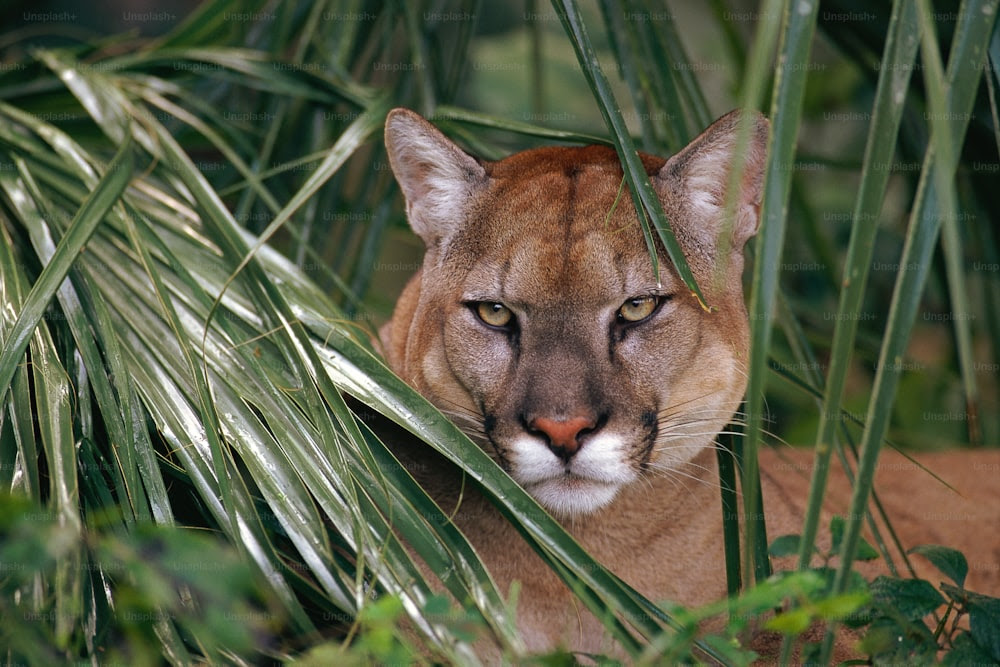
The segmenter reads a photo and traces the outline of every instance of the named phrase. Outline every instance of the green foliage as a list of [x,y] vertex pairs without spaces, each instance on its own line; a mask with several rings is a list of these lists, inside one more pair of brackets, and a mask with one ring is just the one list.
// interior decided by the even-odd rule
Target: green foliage
[[[247,655],[266,650],[285,622],[280,608],[242,557],[234,549],[212,537],[189,530],[143,525],[131,531],[104,534],[89,527],[80,533],[60,523],[54,515],[40,512],[26,499],[0,495],[0,562],[5,563],[0,581],[0,646],[4,646],[4,660],[13,664],[53,664],[64,654],[98,653],[109,662],[149,664],[160,660],[162,633],[177,632],[186,644],[212,660],[221,660],[225,654]],[[75,604],[60,606],[48,589],[63,573],[60,566],[68,561],[80,562],[82,594]]]
[[[860,648],[877,664],[905,663],[910,664],[992,664],[1000,660],[1000,599],[969,591],[960,586],[941,582],[938,590],[929,582],[918,579],[902,579],[880,576],[871,583],[872,603],[858,613],[857,620],[868,626]],[[961,553],[935,545],[931,548],[950,562],[965,561]],[[951,576],[946,569],[941,569],[946,576]]]
[[[976,593],[962,588],[969,566],[963,554],[955,549],[939,545],[920,545],[908,551],[926,558],[954,584],[941,582],[937,588],[927,580],[880,575],[868,583],[856,571],[851,573],[850,594],[829,595],[835,581],[835,571],[829,563],[839,552],[838,540],[842,537],[842,520],[835,516],[830,526],[834,544],[826,553],[813,548],[823,561],[822,565],[802,572],[815,576],[812,598],[770,620],[766,627],[794,635],[801,634],[816,618],[835,619],[864,632],[858,649],[877,665],[903,664],[930,665],[992,664],[1000,658],[1000,599]],[[774,540],[768,550],[775,557],[794,555],[800,551],[801,535],[785,535]],[[878,558],[878,553],[865,544],[870,553],[858,554],[857,560]],[[806,648],[819,658],[819,646]]]

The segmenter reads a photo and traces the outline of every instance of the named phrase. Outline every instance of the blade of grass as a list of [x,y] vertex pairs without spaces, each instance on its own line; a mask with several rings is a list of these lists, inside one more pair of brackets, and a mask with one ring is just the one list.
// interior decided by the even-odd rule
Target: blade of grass
[[[732,9],[722,0],[710,0],[710,6],[717,25],[721,28],[724,37],[723,42],[725,50],[729,52],[730,60],[738,68],[733,78],[737,81],[743,81],[746,68],[745,54],[750,50],[744,43],[744,39],[737,28],[737,22],[731,19]],[[776,25],[775,17],[762,12],[756,15],[758,26],[770,24]]]
[[[175,104],[155,91],[149,88],[144,88],[141,92],[143,99],[151,105],[164,111],[193,128],[219,150],[228,163],[232,165],[243,178],[246,185],[254,194],[260,197],[268,208],[276,211],[280,206],[276,199],[262,182],[263,174],[257,173],[242,160],[234,148],[218,133],[209,125],[183,107]],[[221,117],[215,121],[221,125]]]
[[952,316],[952,322],[958,355],[958,362],[965,398],[965,412],[968,442],[974,446],[982,445],[979,417],[980,396],[976,375],[971,325],[971,320],[976,316],[971,307],[965,272],[965,256],[960,225],[966,214],[958,211],[957,193],[950,205],[955,208],[945,209],[947,202],[942,202],[942,245]]
[[[301,408],[293,406],[281,408],[271,406],[269,401],[265,400],[275,385],[265,381],[257,384],[241,386],[240,394],[254,397],[254,404],[258,411],[268,416],[269,429],[274,430],[278,442],[291,443],[301,438],[302,434],[315,432],[313,427],[306,422],[285,426],[278,422],[285,417],[299,414]],[[314,470],[317,475],[310,483],[311,491],[321,502],[333,489],[327,490],[326,486],[335,478],[336,472],[324,468],[329,465],[325,460],[329,458],[323,452],[318,450],[318,442],[308,449],[314,452],[318,460],[302,459],[294,461],[293,469],[304,471],[303,476],[308,479],[312,477]],[[368,467],[357,460],[352,460],[351,467],[352,475],[358,478],[359,489],[363,489],[379,507],[379,511],[389,514],[393,507],[399,509],[399,500],[389,501],[386,496],[375,492],[383,487],[384,482],[368,476],[366,470],[380,470],[376,467]],[[492,594],[492,608],[488,608],[488,617],[491,621],[500,617],[497,611],[503,607],[495,590]],[[361,498],[363,512],[366,517],[369,531],[377,530],[377,514],[373,514],[373,510],[364,510],[364,498]],[[380,566],[380,571],[384,574],[406,572],[405,568],[400,565],[393,565],[391,561],[387,567]],[[262,368],[258,371],[249,373],[246,379],[238,380],[241,385],[253,381],[254,377],[267,375],[266,368]],[[409,535],[407,524],[400,523],[398,515],[393,521],[393,525],[403,535]],[[234,366],[239,367],[248,366],[252,369],[254,365],[251,355]],[[351,506],[345,505],[337,512],[331,512],[331,518],[338,514],[342,516],[346,515]],[[285,447],[290,456],[296,456],[300,448],[287,445]],[[447,582],[459,599],[464,599],[468,592],[455,589]],[[425,545],[418,532],[410,544]],[[482,568],[471,567],[466,571],[482,574]],[[274,397],[279,400],[287,398],[283,392],[278,392]],[[282,276],[281,283],[286,284],[295,283]],[[440,563],[440,555],[436,560],[428,558],[428,562]],[[353,529],[349,525],[341,527],[349,532]],[[306,319],[318,322],[321,318],[315,317]],[[345,454],[352,457],[351,450],[345,449]],[[388,528],[383,528],[383,534],[388,536]],[[420,577],[415,570],[411,577]],[[482,592],[475,595],[482,599]],[[444,571],[442,566],[435,571]],[[302,299],[296,299],[297,303],[302,303]],[[321,309],[328,312],[329,308],[324,307]],[[225,365],[218,368],[221,373]],[[512,633],[508,631],[508,637],[513,637]],[[432,513],[440,516],[440,511]],[[382,552],[381,556],[387,556],[386,552]],[[402,494],[404,498],[411,494]],[[471,553],[466,545],[466,552]]]
[[[291,100],[283,98],[261,100],[263,117],[275,119],[269,126],[260,150],[256,154],[256,165],[271,164],[279,134],[285,125]],[[316,35],[317,26],[321,16],[325,11],[325,3],[319,2],[313,5],[310,11],[302,34],[298,36],[298,41],[290,62],[297,67],[301,67],[306,52]],[[245,192],[235,210],[237,220],[244,220],[253,207],[255,193],[255,188]],[[281,57],[282,45],[287,44],[287,39],[275,39],[270,51],[275,60]],[[294,5],[283,5],[283,16],[287,18],[281,24],[288,25],[291,20],[290,14],[295,11]],[[272,212],[280,207],[270,202],[266,202]]]
[[[985,315],[987,338],[990,342],[991,355],[986,357],[996,363],[1000,362],[1000,280],[983,280],[984,286],[983,308]],[[988,71],[993,75],[985,75],[993,128],[994,149],[1000,151],[1000,102],[998,98],[997,80],[1000,80],[1000,30],[995,29],[989,47]],[[981,250],[984,265],[1000,266],[1000,249],[994,229],[991,224],[979,224],[974,226],[976,234],[974,242]],[[1000,414],[994,414],[993,424],[984,421],[983,430],[987,435],[994,434],[993,439],[1000,433]],[[978,219],[985,219],[989,216],[983,211]],[[994,152],[994,160],[998,153]]]
[[[248,396],[253,396],[255,405],[260,412],[267,415],[276,415],[281,416],[298,414],[300,409],[296,407],[276,408],[271,407],[263,400],[269,394],[268,383],[258,385],[241,387],[240,394]],[[268,421],[271,429],[281,436],[277,439],[281,442],[290,443],[298,439],[296,433],[312,432],[312,427],[308,424],[303,422],[296,426],[284,427],[277,423],[272,416]],[[300,276],[288,272],[293,270],[284,259],[280,283],[287,286],[298,286],[305,289],[310,294],[315,293],[315,288],[304,282]],[[328,481],[334,478],[332,471],[323,470],[324,462],[317,466],[317,461],[306,461],[296,461],[294,468],[298,470],[302,470],[309,474],[315,469],[319,474],[319,479]],[[250,378],[267,375],[266,368],[262,368],[258,371],[253,371],[255,364],[253,354],[236,363],[228,363],[218,367],[220,373],[225,367],[240,368],[246,367],[250,369]],[[370,490],[376,487],[373,480],[366,480],[361,483],[361,488]],[[329,312],[333,309],[321,299],[321,303],[317,307],[320,312]],[[325,321],[320,315],[306,317],[306,321],[318,323]],[[320,490],[314,484],[312,491],[316,497],[322,500],[325,492]],[[260,254],[261,257],[275,258],[265,246]],[[225,272],[218,272],[216,276],[219,285],[225,277]],[[369,529],[373,527],[371,523],[376,516],[368,512]],[[229,317],[216,318],[221,323],[226,323],[231,321]],[[279,385],[287,385],[289,380],[276,379]],[[319,452],[320,462],[328,458],[323,453]],[[182,256],[191,257],[193,253],[181,251]],[[352,463],[352,468],[356,473],[362,470]],[[303,303],[302,297],[296,297],[296,303]],[[289,447],[288,451],[294,454],[297,448]],[[204,304],[206,309],[201,317],[207,315],[208,304]],[[351,526],[346,526],[347,531],[351,531]],[[466,595],[455,595],[461,599]],[[279,393],[279,399],[285,393]],[[394,566],[397,571],[403,571]],[[483,572],[480,567],[477,572]],[[491,620],[496,615],[490,615]],[[178,235],[178,239],[185,238]],[[232,412],[233,407],[227,411]]]
[[495,116],[484,113],[446,105],[441,105],[435,111],[435,119],[459,121],[473,125],[553,140],[608,145],[612,144],[605,138],[593,135],[564,130],[560,130]]
[[761,212],[761,230],[756,241],[752,291],[749,307],[751,340],[747,397],[747,432],[743,473],[744,508],[748,551],[743,557],[743,572],[755,572],[755,580],[759,583],[771,575],[766,540],[759,538],[766,533],[761,509],[756,502],[760,487],[757,453],[761,438],[763,400],[766,383],[766,366],[771,338],[771,324],[775,309],[791,179],[798,130],[800,125],[807,72],[818,7],[818,0],[805,0],[786,4],[771,111],[771,129],[764,197]]
[[[40,438],[47,464],[50,499],[59,525],[70,532],[69,537],[78,541],[83,529],[80,513],[80,491],[76,468],[77,462],[70,397],[71,393],[66,371],[60,362],[47,326],[43,325],[34,328],[30,348],[32,376],[35,404],[44,406],[45,418],[38,422]],[[58,561],[52,586],[55,599],[55,642],[62,649],[69,649],[69,643],[82,611],[79,603],[82,585],[81,555],[78,546],[67,550]]]
[[[3,460],[12,462],[8,469],[11,482],[17,474],[20,478],[16,486],[3,486],[12,492],[18,491],[35,502],[41,502],[42,496],[39,468],[38,450],[36,441],[33,415],[31,410],[32,400],[28,375],[30,368],[19,364],[12,376],[9,390],[4,401],[0,401],[0,429],[9,423],[15,447],[9,452],[11,457]],[[20,312],[27,292],[28,277],[24,274],[24,265],[16,261],[13,251],[14,243],[5,224],[0,224],[0,342],[5,348],[10,329],[16,321],[16,314]],[[0,183],[10,172],[0,171]]]
[[326,71],[324,77],[291,63],[275,62],[267,53],[250,49],[214,47],[189,47],[175,50],[160,49],[148,52],[135,52],[108,60],[108,68],[126,70],[160,64],[182,70],[186,68],[194,69],[207,75],[224,80],[235,75],[234,83],[275,94],[312,101],[323,104],[331,104],[341,99],[361,108],[370,102],[375,92],[368,87],[337,77],[334,72]]
[[[113,86],[101,85],[108,77],[95,68],[82,67],[73,55],[66,51],[41,50],[36,53],[39,60],[55,73],[94,120],[107,132],[114,142],[123,142],[128,131],[127,99],[120,89]],[[148,148],[151,143],[146,135],[140,131],[140,144]],[[96,92],[95,87],[102,88],[101,93]]]
[[[39,160],[64,174],[76,176],[89,187],[97,183],[97,171],[82,157],[83,153],[70,136],[51,124],[45,122],[36,116],[4,102],[0,100],[0,110],[11,122],[0,123],[0,133],[6,141],[19,150],[35,153],[51,148],[55,155],[47,154]],[[21,133],[13,131],[14,124],[19,124],[37,134],[41,141],[32,136],[17,136]]]
[[741,563],[739,546],[740,540],[739,521],[731,519],[739,515],[739,508],[736,479],[737,475],[736,457],[732,454],[736,445],[734,436],[729,435],[719,436],[719,446],[716,450],[721,491],[723,523],[723,541],[726,569],[727,594],[732,598],[739,594],[742,583]]
[[[231,345],[233,340],[242,340],[231,319],[226,319],[228,336],[223,342],[213,337],[210,346],[190,350],[205,367],[206,385],[213,392],[214,400],[221,408],[218,413],[227,417],[219,425],[224,431],[225,443],[234,447],[250,470],[257,485],[271,502],[271,507],[317,578],[332,595],[339,589],[329,574],[329,545],[316,530],[322,523],[317,516],[308,520],[310,502],[294,476],[284,475],[278,472],[300,469],[281,458],[278,447],[267,448],[272,436],[260,429],[256,415],[248,409],[246,402],[232,396],[232,386],[239,378],[229,369],[240,369],[244,376],[263,378],[268,376],[251,348]],[[156,286],[159,303],[187,300],[186,305],[177,302],[172,308],[196,306],[189,298],[193,294],[200,308],[194,324],[187,313],[174,314],[174,337],[188,341],[196,341],[201,323],[205,322],[214,297],[192,288],[192,280],[177,258],[172,256],[152,231],[146,227],[143,216],[134,214],[125,218],[132,247],[138,249],[147,275]],[[302,626],[309,625],[283,583],[275,580],[277,588]],[[161,255],[169,258],[172,272],[165,272],[162,278],[147,248],[158,250]],[[266,387],[257,386],[244,389],[243,395],[254,398],[252,402],[261,403],[266,395]],[[162,340],[170,334],[151,332],[144,337],[152,341]],[[278,413],[288,416],[300,414],[294,406],[286,406]],[[245,493],[234,476],[234,493],[241,496]],[[161,356],[165,359],[176,357],[179,353],[170,351]],[[260,556],[276,562],[278,557],[260,552]],[[271,390],[288,379],[274,379]],[[270,565],[260,562],[262,570],[267,571]],[[185,381],[185,394],[193,390]],[[248,500],[240,500],[238,506],[247,506]],[[307,427],[299,425],[298,432],[304,432]],[[201,378],[200,369],[192,377]],[[121,260],[113,264],[120,266],[126,263]],[[183,382],[179,375],[174,382]],[[169,284],[162,279],[173,278]],[[318,470],[314,464],[308,470]]]
[[[223,359],[209,361],[215,373],[227,375],[223,385],[235,387],[238,395],[253,403],[256,412],[265,416],[274,438],[260,427],[250,412],[232,427],[230,438],[235,440],[241,455],[269,499],[269,504],[294,539],[297,531],[322,525],[319,519],[301,519],[302,509],[288,520],[284,518],[291,497],[300,496],[289,484],[292,480],[283,475],[285,481],[269,479],[277,476],[274,471],[298,471],[310,487],[310,492],[327,508],[332,519],[350,535],[355,529],[338,517],[345,517],[359,511],[367,518],[367,530],[389,536],[388,526],[379,527],[378,514],[366,505],[364,494],[350,504],[337,499],[340,508],[329,512],[329,499],[340,497],[332,483],[337,477],[335,471],[329,469],[328,456],[319,448],[315,429],[306,421],[294,418],[300,415],[302,406],[274,404],[290,401],[287,393],[275,390],[283,383],[279,377],[268,380],[268,368],[253,361],[256,355],[248,352],[230,363]],[[385,549],[379,554],[385,562],[379,565],[383,577],[389,574],[403,575],[407,570],[399,561],[404,557],[397,544],[392,558]],[[240,402],[225,394],[219,382],[214,381],[221,413],[234,416],[243,412]],[[382,485],[375,479],[358,479],[360,487],[377,499]],[[273,459],[271,449],[286,452],[291,460],[284,463],[271,460],[257,468],[256,459]],[[299,547],[314,571],[327,566],[308,558],[308,544]],[[364,472],[365,467],[352,459],[350,468],[355,477]],[[214,358],[217,345],[211,344],[204,349]],[[406,581],[415,582],[420,575],[413,570]],[[305,435],[310,433],[308,446],[302,446]],[[240,355],[240,347],[225,354]],[[206,315],[210,304],[206,301],[202,306]],[[269,493],[268,487],[273,482],[278,482]],[[240,369],[240,373],[232,373],[227,369]],[[383,510],[390,504],[386,501],[381,503]],[[405,526],[396,525],[397,529],[405,532]],[[344,452],[350,458],[350,449]],[[455,594],[462,600],[464,594]]]
[[[429,570],[441,574],[441,581],[457,599],[472,598],[486,624],[491,626],[504,645],[512,647],[518,655],[524,652],[523,643],[505,609],[504,602],[469,544],[447,516],[414,481],[407,471],[372,432],[363,420],[358,419],[357,423],[364,433],[368,444],[370,457],[367,462],[373,475],[364,486],[369,489],[385,488],[386,494],[373,494],[372,501],[385,516],[389,517],[395,530],[421,558]],[[464,581],[478,582],[479,586],[467,586]],[[435,532],[441,539],[434,539]]]

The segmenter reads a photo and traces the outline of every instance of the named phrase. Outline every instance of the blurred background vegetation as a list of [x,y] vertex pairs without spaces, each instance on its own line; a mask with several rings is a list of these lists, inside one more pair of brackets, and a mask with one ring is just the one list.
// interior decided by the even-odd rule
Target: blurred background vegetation
[[[396,656],[399,638],[378,633],[402,614],[433,620],[440,599],[418,594],[405,609],[384,605],[359,617],[369,585],[399,592],[406,586],[364,560],[381,554],[384,526],[362,539],[358,526],[386,513],[406,484],[398,479],[370,510],[332,509],[383,451],[350,426],[313,366],[292,364],[298,333],[279,340],[290,314],[305,324],[309,339],[337,350],[322,363],[367,371],[379,383],[390,382],[366,355],[366,334],[388,318],[397,295],[420,261],[422,248],[408,230],[380,139],[380,121],[391,106],[413,107],[483,158],[559,141],[607,140],[609,130],[557,12],[548,3],[459,0],[286,2],[79,2],[7,2],[0,11],[0,219],[5,243],[3,340],[8,347],[16,318],[61,238],[93,259],[65,267],[77,296],[49,290],[27,357],[52,364],[53,377],[23,373],[24,348],[12,359],[0,426],[0,482],[33,505],[10,499],[0,510],[4,555],[0,639],[15,662],[110,653],[131,660],[145,640],[162,643],[165,653],[241,656],[252,650],[279,655],[308,649],[326,635],[357,637],[353,659]],[[781,260],[779,312],[768,358],[766,425],[769,441],[813,445],[820,415],[817,399],[828,364],[849,237],[856,225],[878,225],[843,406],[864,423],[931,124],[920,58],[909,81],[895,157],[879,167],[891,173],[878,219],[856,220],[853,215],[891,8],[889,2],[821,2],[809,53]],[[956,179],[958,247],[937,249],[900,371],[887,440],[915,450],[994,446],[1000,441],[1000,258],[995,221],[1000,215],[994,69],[988,67],[971,112]],[[642,150],[669,156],[711,120],[738,105],[751,72],[747,56],[762,25],[782,20],[782,3],[697,2],[581,2],[581,14],[631,133]],[[149,518],[229,535],[267,584],[220,608],[213,580],[195,567],[169,568],[203,547],[197,536],[146,535],[131,528]],[[135,143],[134,180],[92,239],[72,237],[70,224],[127,136]],[[270,409],[242,398],[258,390],[251,377],[264,377],[269,389],[305,385],[315,396],[288,398],[315,432],[311,448],[280,438],[304,427],[291,421],[281,427]],[[344,478],[265,488],[269,465],[296,469],[330,453],[330,438],[346,451]],[[345,369],[332,381],[381,411],[410,414],[402,387],[373,399]],[[151,557],[166,588],[187,593],[137,601],[119,583],[151,576],[137,571]],[[962,6],[938,1],[931,15],[943,55],[948,53]],[[452,614],[428,645],[452,658],[466,618]],[[198,632],[199,625],[222,629],[229,618],[268,620],[242,636]],[[196,465],[176,450],[200,439],[220,448]],[[201,369],[206,382],[169,373],[172,365]],[[226,422],[241,404],[245,441]],[[62,569],[68,554],[93,567],[71,574]],[[49,410],[52,393],[73,397],[61,411]],[[165,314],[164,293],[178,300],[176,320]],[[242,266],[260,236],[278,253],[261,250]],[[155,394],[158,385],[178,389],[182,402]],[[448,437],[430,417],[423,436]],[[233,400],[221,399],[217,382],[231,382]],[[44,512],[31,530],[17,517]],[[93,337],[98,349],[81,352],[81,337]],[[276,510],[287,492],[302,502]],[[94,533],[78,543],[82,517]],[[156,348],[171,335],[187,343]],[[36,546],[16,552],[14,537]],[[129,609],[133,624],[112,621]],[[295,521],[315,524],[296,534]],[[112,407],[125,416],[113,427]]]

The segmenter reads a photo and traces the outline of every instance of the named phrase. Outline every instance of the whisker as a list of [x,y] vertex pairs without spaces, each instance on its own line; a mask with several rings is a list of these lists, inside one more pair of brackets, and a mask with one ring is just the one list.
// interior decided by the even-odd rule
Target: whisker
[[[684,488],[688,490],[688,482],[693,481],[714,489],[721,489],[721,485],[716,475],[700,476],[687,472],[681,469],[665,466],[658,466],[654,464],[651,468],[650,472],[654,475],[662,479],[677,483]],[[706,471],[710,469],[703,466],[696,466]]]

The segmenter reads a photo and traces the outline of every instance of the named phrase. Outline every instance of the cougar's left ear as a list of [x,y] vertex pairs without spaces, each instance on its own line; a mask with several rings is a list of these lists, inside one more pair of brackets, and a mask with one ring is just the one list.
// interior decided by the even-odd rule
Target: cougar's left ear
[[484,186],[487,178],[483,166],[472,157],[464,152],[421,116],[407,109],[394,109],[388,114],[385,127],[385,143],[391,167],[405,197],[408,219],[411,226],[430,249],[447,242],[465,223],[468,203],[475,191]]
[[[762,197],[769,123],[761,113],[734,110],[716,121],[680,152],[668,160],[657,175],[657,186],[670,188],[674,197],[678,197],[687,215],[676,223],[684,226],[683,233],[698,240],[699,244],[714,248],[719,245],[719,236],[727,226],[723,218],[727,201],[730,172],[743,160],[743,170],[738,192],[733,193],[735,215],[731,225],[731,250],[741,252],[745,244],[757,232]],[[740,156],[735,155],[740,129],[745,124],[749,124],[747,140]]]

